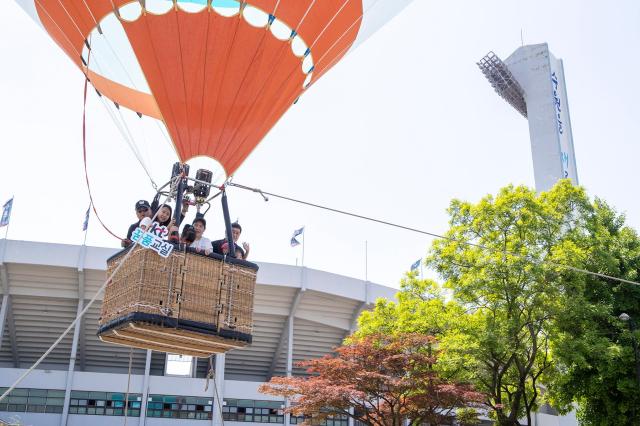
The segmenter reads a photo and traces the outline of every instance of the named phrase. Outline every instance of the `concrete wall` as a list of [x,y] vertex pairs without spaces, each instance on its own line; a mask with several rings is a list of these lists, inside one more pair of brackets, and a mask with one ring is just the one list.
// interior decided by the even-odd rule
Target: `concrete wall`
[[[149,387],[149,394],[177,395],[207,397],[214,398],[213,381],[210,381],[208,390],[205,390],[206,380],[189,378],[150,376]],[[126,392],[128,375],[122,374],[75,372],[72,390],[115,392]],[[269,400],[277,401],[282,399],[258,393],[259,382],[224,380],[224,398],[240,399]],[[66,381],[66,372],[60,371],[36,370],[21,383],[21,388],[64,389]],[[7,420],[13,417],[19,418],[25,425],[42,426],[60,426],[61,414],[19,413],[0,412],[0,419]],[[124,425],[124,418],[116,416],[86,415],[69,414],[68,426],[101,426]],[[538,414],[534,426],[576,426],[577,422],[573,413],[568,416],[554,416],[546,414]],[[147,418],[144,426],[174,426],[184,424],[209,425],[212,421],[200,420]],[[26,370],[20,369],[0,368],[0,387],[7,387]],[[131,375],[130,393],[143,393],[143,375]],[[273,424],[236,422],[225,421],[225,426],[274,426]],[[138,418],[134,417],[127,420],[127,426],[141,426]]]

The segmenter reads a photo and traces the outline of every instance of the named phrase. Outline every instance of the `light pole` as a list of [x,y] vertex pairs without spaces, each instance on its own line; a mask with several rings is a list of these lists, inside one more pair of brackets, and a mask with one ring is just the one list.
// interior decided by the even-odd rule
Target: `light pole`
[[634,354],[636,370],[636,377],[639,388],[640,386],[640,365],[638,351],[638,344],[635,335],[636,328],[636,324],[633,318],[626,313],[619,314],[619,319],[624,322],[628,322],[630,330],[632,334],[632,343]]

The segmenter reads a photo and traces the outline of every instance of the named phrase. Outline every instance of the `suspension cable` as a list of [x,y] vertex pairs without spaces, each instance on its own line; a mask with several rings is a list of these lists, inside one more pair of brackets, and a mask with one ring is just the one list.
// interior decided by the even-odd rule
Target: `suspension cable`
[[220,398],[219,391],[218,393],[217,378],[215,372],[213,375],[214,388],[215,392],[215,396],[214,400],[218,401],[217,402],[218,410],[220,416],[221,424],[223,426],[224,426],[224,418],[222,404]]
[[125,409],[124,416],[124,426],[127,426],[128,416],[128,411],[130,391],[131,374],[132,370],[133,350],[133,346],[132,348],[131,346],[129,355],[128,372],[127,386],[126,391],[124,409]]
[[[77,324],[95,302],[100,294],[103,292],[107,285],[119,271],[126,261],[131,255],[138,244],[138,241],[133,241],[128,251],[114,270],[107,278],[82,310],[54,342],[44,353],[41,357],[36,360],[33,365],[22,374],[0,397],[0,402],[5,398],[53,351],[64,338]],[[153,216],[151,220],[154,221],[159,211],[159,208]],[[146,235],[149,231],[148,229],[144,231]],[[165,202],[166,202],[169,197],[165,197]]]
[[[90,200],[91,205],[96,217],[104,229],[112,236],[120,240],[123,240],[115,234],[104,224],[99,215],[93,199],[88,175],[86,141],[86,115],[87,93],[89,79],[87,74],[85,72],[85,79],[83,93],[83,104],[82,127],[82,138],[83,158],[85,179]],[[89,63],[91,56],[91,50],[89,50],[87,63]]]
[[[101,99],[111,119],[120,132],[123,138],[134,154],[140,164],[149,178],[152,186],[156,190],[157,186],[140,154],[136,141],[120,111],[119,106],[115,103],[122,122],[122,126],[117,120],[113,112],[108,109],[106,102],[102,99],[102,95],[96,88],[96,91]],[[86,71],[80,68],[87,80],[89,68],[90,58],[95,64],[97,69],[101,75],[106,75],[102,69],[102,67],[91,46],[91,32],[86,39],[78,25],[61,0],[57,0],[60,5],[80,36],[84,39],[87,49]],[[139,91],[131,76],[113,48],[107,36],[102,33],[99,23],[86,2],[86,0],[82,0],[85,6],[97,28],[99,33],[105,40],[108,47],[116,59],[116,61],[123,69],[132,86]],[[77,51],[73,44],[51,16],[44,5],[39,0],[35,0],[60,31],[74,50],[83,61],[82,53]],[[178,156],[174,146],[169,142],[173,149],[174,153]],[[127,137],[124,128],[129,136]],[[162,135],[166,140],[166,135]],[[85,100],[85,109],[86,107],[86,98]]]
[[135,146],[135,151],[138,155],[136,157],[142,166],[154,189],[157,189],[157,185],[151,175],[145,162],[142,157],[142,156],[133,136],[118,105],[117,107],[117,111],[123,124],[125,130],[129,137],[132,142],[130,145],[133,151],[133,147]]
[[424,230],[395,223],[338,209],[278,194],[267,192],[260,189],[247,186],[231,182],[227,182],[227,186],[231,186],[257,193],[267,200],[265,196],[275,197],[283,200],[316,208],[347,216],[401,229],[408,231],[473,247],[492,252],[498,252],[508,254],[535,264],[543,264],[576,272],[638,286],[640,286],[640,282],[630,280],[584,269],[547,260],[532,259],[531,257],[510,251],[498,250],[492,248],[481,244],[470,242]]

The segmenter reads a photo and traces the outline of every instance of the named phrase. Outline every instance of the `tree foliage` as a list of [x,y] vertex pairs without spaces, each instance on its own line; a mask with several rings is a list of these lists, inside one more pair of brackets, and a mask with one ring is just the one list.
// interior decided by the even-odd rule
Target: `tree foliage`
[[494,413],[500,425],[517,425],[519,417],[526,417],[531,424],[530,414],[539,404],[539,385],[544,376],[552,374],[553,366],[550,349],[550,338],[554,320],[563,307],[562,274],[544,261],[554,261],[558,257],[582,256],[581,249],[572,243],[573,235],[583,232],[584,212],[589,210],[588,201],[581,189],[564,182],[549,192],[538,195],[526,187],[506,187],[495,197],[489,195],[476,204],[455,200],[450,205],[450,228],[445,239],[434,242],[426,263],[437,271],[451,291],[453,298],[468,310],[467,317],[443,338],[443,349],[451,355],[443,367],[472,380],[480,389],[490,395],[487,403]]
[[[565,274],[565,280],[576,283],[575,288],[567,289],[567,303],[556,324],[553,342],[553,347],[561,375],[557,375],[549,386],[556,405],[566,407],[576,400],[579,404],[578,414],[581,424],[602,426],[614,424],[640,425],[640,385],[636,376],[632,339],[640,340],[640,334],[632,335],[627,325],[618,318],[624,312],[636,319],[640,319],[640,287],[624,283],[571,272]],[[619,215],[602,200],[596,200],[582,240],[576,244],[584,247],[584,256],[573,260],[574,265],[590,270],[638,282],[640,274],[640,240],[636,232],[625,225],[624,216]]]
[[391,336],[375,334],[360,338],[353,338],[347,343],[336,349],[336,355],[298,363],[308,368],[309,377],[275,377],[259,388],[260,392],[289,398],[295,404],[286,410],[297,415],[310,415],[313,423],[320,422],[330,415],[340,414],[349,416],[365,424],[373,426],[402,426],[405,419],[410,419],[412,424],[419,425],[424,423],[439,424],[452,415],[454,410],[473,406],[483,400],[483,395],[473,390],[469,385],[443,379],[433,368],[437,358],[436,341],[432,336],[412,333]]
[[487,196],[476,204],[454,200],[449,208],[450,226],[445,239],[434,241],[426,263],[443,278],[448,298],[434,281],[419,280],[411,273],[403,280],[397,303],[379,300],[373,312],[363,314],[360,319],[360,336],[378,332],[399,333],[408,331],[433,335],[439,339],[441,354],[435,367],[443,377],[469,381],[488,396],[484,402],[500,425],[516,425],[523,416],[531,423],[530,412],[546,401],[561,409],[568,409],[577,400],[584,424],[633,424],[634,413],[640,414],[637,385],[634,381],[631,335],[617,317],[623,311],[640,320],[640,288],[557,266],[562,264],[637,281],[640,262],[640,246],[636,233],[624,226],[624,219],[598,199],[592,203],[582,189],[562,180],[549,192],[538,194],[528,188],[508,186],[495,196]]

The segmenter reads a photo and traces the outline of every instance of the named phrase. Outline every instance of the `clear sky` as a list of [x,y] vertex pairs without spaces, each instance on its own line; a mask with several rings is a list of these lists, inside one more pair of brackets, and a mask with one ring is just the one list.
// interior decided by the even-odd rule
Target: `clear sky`
[[[448,1],[415,0],[408,8],[328,73],[294,105],[235,175],[235,182],[441,234],[447,227],[446,207],[453,197],[475,201],[509,183],[534,185],[527,121],[494,93],[474,63],[491,50],[503,58],[521,45],[521,30],[525,44],[548,42],[552,53],[564,61],[579,178],[590,194],[604,198],[627,217],[632,227],[640,228],[640,202],[635,188],[639,180],[640,136],[640,1],[617,1]],[[8,238],[75,244],[83,242],[81,227],[89,201],[82,171],[81,129],[83,76],[48,37],[12,0],[0,2],[0,64],[0,120],[3,135],[0,144],[0,203],[16,195]],[[306,225],[306,266],[360,278],[394,286],[413,262],[426,254],[430,238],[273,199],[265,203],[258,195],[230,189],[231,217],[239,218],[244,230],[241,239],[252,243],[251,260],[295,264],[301,250],[289,247],[292,230]],[[149,181],[93,91],[88,102],[88,133],[89,171],[96,205],[107,226],[122,235],[134,220],[133,202],[153,196]],[[168,180],[172,159],[166,143],[140,125],[139,144],[156,182]],[[117,247],[120,243],[104,231],[92,215],[87,240],[89,245]],[[207,237],[221,238],[223,226],[218,204],[208,215]],[[365,263],[365,240],[368,247],[368,259]]]

